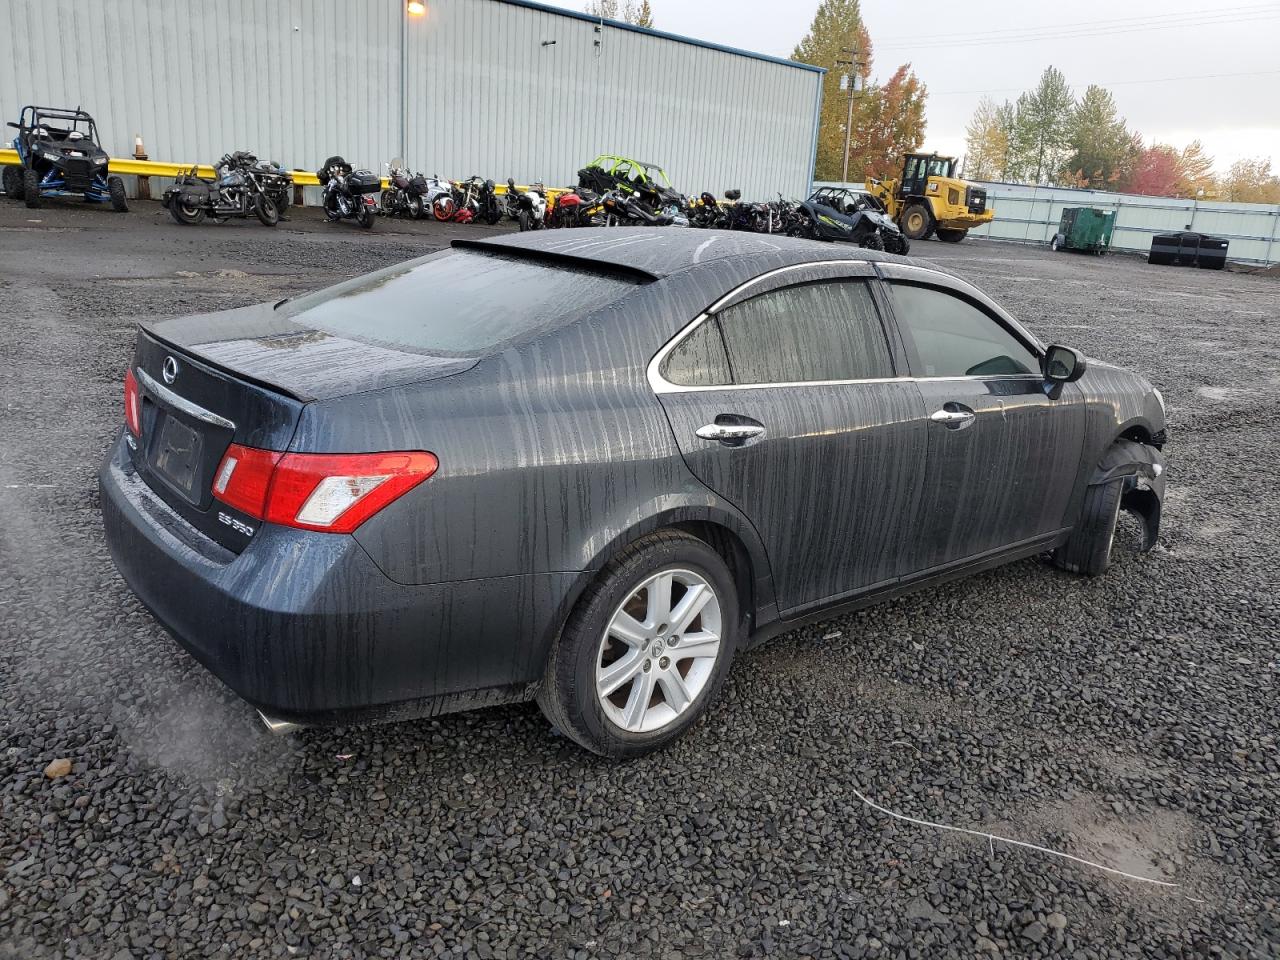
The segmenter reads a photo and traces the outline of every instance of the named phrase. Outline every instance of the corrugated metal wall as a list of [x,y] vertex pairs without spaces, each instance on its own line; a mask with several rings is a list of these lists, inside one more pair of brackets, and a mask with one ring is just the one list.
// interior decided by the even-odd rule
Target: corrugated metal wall
[[[1117,212],[1111,248],[1145,255],[1150,249],[1152,235],[1190,230],[1229,239],[1229,260],[1266,266],[1280,262],[1280,205],[1252,204],[1153,197],[1086,190],[1001,183],[983,183],[996,216],[989,225],[970,231],[971,236],[1002,240],[1048,244],[1057,231],[1065,207],[1090,207]],[[861,190],[864,184],[818,183],[814,186],[846,186]],[[912,248],[917,255],[927,256],[926,248]]]
[[[800,195],[808,190],[821,75],[813,71],[605,25],[598,35],[593,22],[498,0],[428,0],[427,15],[407,20],[408,128],[406,158],[414,168],[457,178],[477,173],[500,180],[572,182],[578,168],[601,152],[617,152],[664,164],[677,188],[690,192],[741,187],[747,196]],[[402,0],[222,0],[200,5],[157,0],[4,0],[6,32],[0,34],[0,115],[14,120],[21,105],[82,106],[96,117],[104,144],[113,155],[130,154],[138,132],[153,159],[210,162],[230,149],[249,149],[295,168],[315,169],[332,152],[375,171],[399,152]]]
[[1229,240],[1229,260],[1246,263],[1265,264],[1280,262],[1280,206],[1152,197],[1086,190],[994,183],[986,184],[996,217],[989,226],[971,232],[973,236],[1048,243],[1059,228],[1063,208],[1085,206],[1118,212],[1111,245],[1115,249],[1147,254],[1153,235],[1188,230],[1216,235]]

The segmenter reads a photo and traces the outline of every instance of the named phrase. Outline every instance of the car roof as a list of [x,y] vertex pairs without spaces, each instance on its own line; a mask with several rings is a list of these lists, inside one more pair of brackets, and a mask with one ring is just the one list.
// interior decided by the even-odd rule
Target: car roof
[[830,260],[871,261],[907,263],[944,274],[951,273],[930,262],[901,257],[845,244],[829,243],[756,233],[671,227],[641,227],[635,228],[579,229],[523,232],[490,239],[453,241],[454,248],[483,250],[563,263],[568,266],[609,271],[658,280],[728,259],[733,259],[746,272],[757,265],[759,274],[783,266]]

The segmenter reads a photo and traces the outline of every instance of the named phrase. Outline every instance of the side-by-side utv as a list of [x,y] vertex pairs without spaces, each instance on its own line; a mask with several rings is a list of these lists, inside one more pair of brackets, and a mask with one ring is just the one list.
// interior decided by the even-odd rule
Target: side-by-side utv
[[50,196],[79,196],[91,203],[109,202],[116,211],[125,212],[129,209],[121,177],[108,175],[109,157],[99,144],[94,119],[83,110],[34,106],[22,107],[18,122],[8,123],[19,132],[12,142],[22,165],[4,167],[4,189],[10,198],[23,199],[29,208],[38,208],[43,198]]

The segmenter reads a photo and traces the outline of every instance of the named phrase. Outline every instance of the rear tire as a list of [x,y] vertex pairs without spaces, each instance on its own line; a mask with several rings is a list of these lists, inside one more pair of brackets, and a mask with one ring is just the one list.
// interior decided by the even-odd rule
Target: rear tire
[[1100,575],[1109,567],[1121,503],[1125,479],[1118,479],[1104,484],[1093,485],[1087,488],[1079,520],[1068,541],[1054,551],[1053,560],[1060,568],[1092,577]]
[[935,232],[938,240],[949,243],[958,243],[962,241],[967,234],[967,229],[937,228]]
[[179,196],[174,195],[169,204],[169,211],[173,219],[178,223],[184,225],[197,225],[204,219],[206,212],[203,207],[194,207],[183,204]]
[[518,215],[519,231],[524,232],[531,229],[531,221],[530,216],[527,210],[521,210]]
[[275,227],[279,220],[279,212],[273,200],[264,194],[260,194],[255,198],[254,211],[256,216],[264,226]]
[[1052,251],[1057,252],[1061,250],[1063,245],[1061,240],[1060,235],[1056,235],[1052,238],[1050,246]]
[[911,240],[918,240],[927,237],[932,229],[932,215],[926,206],[920,203],[913,203],[907,207],[902,216],[900,226],[904,234]]
[[11,165],[6,165],[3,169],[3,189],[8,198],[14,200],[22,200],[24,195],[22,169]]
[[119,176],[110,176],[107,181],[109,197],[114,212],[126,213],[129,209],[123,181]]
[[419,196],[411,196],[408,201],[408,211],[411,218],[415,220],[420,220],[425,216],[425,212],[422,198]]
[[[550,722],[581,746],[600,755],[618,758],[633,758],[668,745],[694,724],[717,695],[736,649],[740,619],[735,581],[721,557],[704,542],[675,531],[663,531],[637,541],[608,563],[579,600],[549,656],[537,701]],[[684,616],[685,599],[702,601],[697,613]]]
[[41,205],[41,198],[39,186],[40,178],[36,171],[29,168],[24,168],[22,175],[23,198],[27,207],[31,209],[38,209]]

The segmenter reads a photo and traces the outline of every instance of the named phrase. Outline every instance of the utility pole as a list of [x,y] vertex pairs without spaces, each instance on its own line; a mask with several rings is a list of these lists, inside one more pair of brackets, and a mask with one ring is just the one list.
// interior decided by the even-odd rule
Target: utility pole
[[863,89],[862,64],[855,41],[852,46],[840,49],[842,54],[847,55],[848,59],[837,59],[836,66],[846,66],[851,69],[841,76],[841,90],[848,90],[848,97],[843,156],[842,175],[842,182],[848,183],[848,169],[850,152],[852,117],[855,96],[861,93]]

